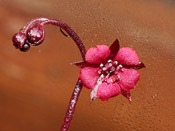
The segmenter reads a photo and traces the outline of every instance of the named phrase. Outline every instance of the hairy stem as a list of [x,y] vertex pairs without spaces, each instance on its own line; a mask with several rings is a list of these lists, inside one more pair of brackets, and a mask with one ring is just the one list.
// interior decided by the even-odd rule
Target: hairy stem
[[75,88],[72,94],[72,96],[69,103],[67,110],[66,115],[64,119],[64,121],[62,125],[61,131],[68,131],[70,126],[71,121],[73,117],[77,102],[78,102],[78,99],[83,85],[82,84],[80,79],[79,78],[76,84]]
[[[51,24],[59,27],[67,32],[68,36],[72,38],[78,47],[81,53],[81,54],[83,61],[85,61],[85,57],[86,51],[85,47],[83,43],[79,37],[72,28],[67,25],[67,24],[62,22],[59,20],[47,18],[36,18],[31,21],[25,26],[20,30],[20,34],[21,32],[22,34],[23,35],[19,34],[18,38],[16,34],[15,37],[14,35],[13,41],[15,44],[16,48],[21,48],[21,43],[25,42],[24,36],[23,36],[24,34],[27,35],[27,31],[32,28],[36,26],[36,25],[40,26],[39,25],[43,27],[43,26],[47,24]],[[61,128],[61,131],[65,131],[69,130],[70,124],[73,117],[73,116],[76,106],[81,90],[83,85],[82,84],[80,79],[79,78],[76,84],[75,88],[72,94],[66,114]],[[44,39],[44,34],[43,37],[42,36],[41,41],[45,40]],[[64,32],[63,33],[61,29],[61,31],[65,36]],[[20,49],[23,51],[26,51],[22,49]],[[21,39],[19,39],[20,36]],[[18,45],[19,43],[20,45],[20,46]],[[24,45],[23,49],[25,47]],[[39,29],[41,28],[36,28]]]

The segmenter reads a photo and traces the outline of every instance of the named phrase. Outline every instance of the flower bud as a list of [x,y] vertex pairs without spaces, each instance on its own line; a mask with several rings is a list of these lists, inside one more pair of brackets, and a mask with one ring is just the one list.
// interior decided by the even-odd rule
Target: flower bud
[[17,49],[21,47],[22,47],[22,44],[23,46],[26,42],[26,37],[24,33],[18,32],[20,33],[17,33],[13,36],[12,41],[13,39],[13,44]]
[[20,49],[21,51],[26,52],[30,49],[30,44],[28,43],[26,43],[23,45],[22,46]]
[[43,26],[42,26],[38,24],[39,25],[34,26],[27,31],[27,38],[28,42],[35,46],[41,44],[43,42],[44,38],[44,30]]

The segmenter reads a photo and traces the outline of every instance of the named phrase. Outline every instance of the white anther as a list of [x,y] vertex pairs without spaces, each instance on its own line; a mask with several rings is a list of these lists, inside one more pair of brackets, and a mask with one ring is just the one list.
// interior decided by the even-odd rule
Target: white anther
[[108,60],[108,62],[112,62],[112,60]]
[[105,66],[101,63],[100,66],[101,67]]
[[109,75],[110,74],[114,71],[109,71]]
[[118,62],[118,61],[114,61],[114,62],[117,66]]
[[112,84],[114,81],[112,78],[111,80]]
[[101,78],[104,78],[104,74],[103,75],[102,73]]
[[98,74],[101,74],[101,70],[98,70]]
[[108,69],[105,67],[103,67],[102,70],[105,71]]
[[120,63],[119,67],[122,68],[123,67]]

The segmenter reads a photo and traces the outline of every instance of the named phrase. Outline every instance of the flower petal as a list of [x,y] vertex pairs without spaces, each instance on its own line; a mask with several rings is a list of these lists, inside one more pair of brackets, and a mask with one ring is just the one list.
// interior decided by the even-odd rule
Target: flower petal
[[123,68],[123,70],[119,72],[118,76],[119,74],[119,84],[123,90],[129,91],[130,89],[134,89],[136,86],[137,81],[139,80],[139,76],[140,76],[137,70],[133,69],[129,69]]
[[119,95],[121,93],[121,89],[119,85],[116,83],[109,83],[103,82],[99,87],[97,92],[97,96],[103,101],[107,101],[109,98]]
[[121,48],[118,52],[115,58],[113,59],[116,60],[121,64],[128,65],[137,65],[139,63],[139,59],[137,54],[136,51],[131,48],[127,47],[123,47],[125,48]]
[[98,45],[95,47],[93,47],[89,49],[88,50],[85,56],[86,61],[92,64],[100,64],[105,61],[106,61],[110,54],[110,50],[108,46],[104,45]]
[[93,89],[94,88],[99,77],[99,76],[98,72],[99,68],[87,67],[86,67],[80,70],[79,78],[81,79],[81,80],[84,86],[89,89]]

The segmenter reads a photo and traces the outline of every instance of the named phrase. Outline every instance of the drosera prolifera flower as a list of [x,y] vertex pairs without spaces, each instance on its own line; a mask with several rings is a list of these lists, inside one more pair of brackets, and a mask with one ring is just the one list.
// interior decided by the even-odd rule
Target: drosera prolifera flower
[[82,89],[83,85],[87,88],[92,90],[91,95],[91,101],[98,97],[99,98],[104,101],[106,101],[110,98],[121,94],[128,98],[131,102],[130,90],[135,88],[136,84],[139,79],[139,74],[136,70],[146,66],[141,62],[140,63],[136,52],[132,48],[126,47],[119,49],[119,41],[117,40],[109,47],[105,45],[99,45],[95,47],[91,48],[86,52],[85,46],[84,45],[80,38],[72,28],[65,23],[59,20],[41,17],[42,18],[37,18],[32,20],[28,23],[13,36],[12,40],[14,46],[22,52],[26,52],[30,49],[30,45],[34,46],[38,46],[43,42],[45,38],[44,25],[51,24],[59,27],[62,34],[73,39],[80,51],[83,61],[75,63],[74,64],[82,68],[80,72],[79,77],[76,84],[70,100],[69,105],[60,131],[68,131],[71,123],[79,96]]
[[126,47],[119,49],[119,41],[117,40],[111,45],[110,49],[108,46],[104,45],[98,45],[95,47],[90,48],[87,52],[85,56],[85,61],[81,62],[73,63],[76,65],[82,68],[80,72],[79,77],[81,79],[84,86],[85,87],[92,90],[90,95],[91,101],[92,101],[98,97],[99,98],[103,101],[107,101],[108,99],[118,95],[121,94],[126,97],[127,97],[130,102],[131,100],[130,90],[136,88],[136,84],[139,79],[140,76],[138,71],[136,70],[145,67],[145,65],[141,62],[139,62],[139,58],[136,52],[132,48]]

